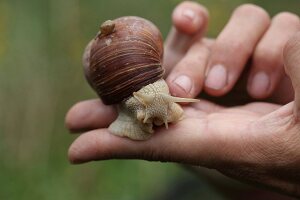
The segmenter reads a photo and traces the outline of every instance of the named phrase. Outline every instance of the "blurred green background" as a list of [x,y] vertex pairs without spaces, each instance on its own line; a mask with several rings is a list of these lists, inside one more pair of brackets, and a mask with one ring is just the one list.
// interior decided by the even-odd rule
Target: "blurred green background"
[[[175,0],[50,0],[0,0],[0,199],[42,199],[51,200],[112,199],[125,200],[150,199],[170,189],[171,185],[192,176],[183,169],[175,164],[135,161],[117,160],[97,162],[74,166],[70,165],[67,159],[68,146],[76,136],[68,134],[64,126],[64,116],[70,106],[78,101],[96,97],[84,79],[81,64],[81,55],[86,44],[95,35],[101,22],[125,15],[135,15],[144,17],[154,22],[161,30],[165,38],[171,25],[170,17],[173,9],[180,1]],[[300,14],[300,0],[294,0],[267,0],[254,0],[250,1],[236,0],[204,0],[200,2],[210,10],[211,19],[209,29],[209,36],[216,36],[225,24],[234,8],[242,3],[249,2],[260,5],[272,15],[281,11],[291,11]],[[213,188],[199,185],[200,196],[206,199],[207,195],[216,199],[224,199]]]

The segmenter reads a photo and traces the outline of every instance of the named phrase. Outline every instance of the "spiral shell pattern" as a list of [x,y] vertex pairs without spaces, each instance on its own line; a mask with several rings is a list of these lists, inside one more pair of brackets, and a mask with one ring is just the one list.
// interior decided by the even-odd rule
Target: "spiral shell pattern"
[[163,77],[164,71],[162,67],[163,43],[161,34],[157,27],[149,21],[138,17],[122,17],[112,21],[113,26],[109,32],[105,29],[105,34],[103,33],[98,34],[91,45],[91,48],[89,56],[89,67],[87,76],[90,83],[104,103],[109,105],[119,103],[123,100],[131,96],[133,92],[137,91],[143,87],[160,79]]

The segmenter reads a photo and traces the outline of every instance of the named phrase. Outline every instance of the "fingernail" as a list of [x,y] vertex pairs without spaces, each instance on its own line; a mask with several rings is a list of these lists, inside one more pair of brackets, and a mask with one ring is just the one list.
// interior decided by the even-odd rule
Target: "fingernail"
[[184,11],[183,9],[182,15],[187,19],[193,21],[194,20],[196,15],[194,11],[190,9],[185,9]]
[[213,66],[208,73],[208,74],[205,81],[205,86],[212,89],[217,90],[219,90],[225,87],[227,83],[227,75],[226,68],[222,65],[218,64]]
[[185,9],[185,11],[184,9],[182,13],[183,17],[184,17],[188,20],[192,22],[193,25],[199,27],[197,26],[201,27],[202,23],[201,17],[198,17],[196,13],[193,10],[189,9]]
[[184,75],[181,75],[177,77],[173,82],[174,83],[188,94],[191,90],[192,86],[192,82],[191,80],[188,76]]
[[260,96],[264,95],[267,91],[269,87],[270,83],[270,80],[268,75],[264,72],[259,72],[254,75],[254,76],[251,83],[251,92],[256,95],[259,96]]

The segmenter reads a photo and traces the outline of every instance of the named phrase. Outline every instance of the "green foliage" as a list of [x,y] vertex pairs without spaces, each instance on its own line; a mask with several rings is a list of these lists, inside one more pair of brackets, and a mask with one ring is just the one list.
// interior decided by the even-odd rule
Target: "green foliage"
[[[175,0],[112,0],[108,1],[100,0],[25,0],[1,0],[0,5],[0,161],[0,199],[36,199],[57,200],[70,199],[74,200],[89,199],[116,199],[120,200],[145,199],[168,189],[168,184],[180,177],[187,175],[174,164],[156,163],[141,161],[106,161],[91,163],[85,165],[73,166],[68,163],[67,156],[68,147],[75,137],[70,135],[64,126],[64,116],[70,106],[78,101],[96,97],[84,79],[81,64],[81,55],[86,44],[95,34],[102,21],[125,15],[135,15],[147,18],[154,22],[162,31],[165,38],[171,25],[171,16],[172,10],[179,1]],[[211,19],[209,35],[216,36],[225,24],[234,8],[245,1],[241,0],[228,1],[224,0],[204,0],[200,2],[207,6],[211,13]],[[282,10],[299,12],[299,0],[279,1],[264,1],[252,0],[251,2],[259,4],[266,8],[272,15]]]

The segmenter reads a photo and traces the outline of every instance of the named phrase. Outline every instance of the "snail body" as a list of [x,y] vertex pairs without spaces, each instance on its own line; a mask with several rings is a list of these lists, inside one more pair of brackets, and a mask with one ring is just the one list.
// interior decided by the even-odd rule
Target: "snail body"
[[101,26],[100,31],[97,35],[87,46],[83,57],[83,61],[86,78],[91,86],[97,93],[104,103],[108,105],[118,104],[118,110],[119,114],[117,118],[109,127],[110,132],[116,135],[130,138],[134,140],[144,140],[149,138],[153,133],[153,126],[165,125],[168,129],[168,123],[180,120],[183,114],[183,109],[175,102],[195,102],[195,99],[180,98],[171,96],[167,84],[163,79],[164,71],[162,67],[163,45],[162,37],[157,27],[147,20],[137,17],[123,17],[110,21],[106,21]]

